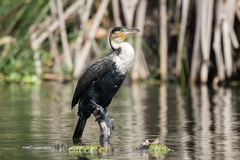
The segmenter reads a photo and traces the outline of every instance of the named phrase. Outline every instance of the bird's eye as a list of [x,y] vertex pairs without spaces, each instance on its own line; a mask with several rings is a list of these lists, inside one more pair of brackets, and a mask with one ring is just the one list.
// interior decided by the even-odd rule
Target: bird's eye
[[124,32],[126,30],[122,29],[121,28],[121,32]]

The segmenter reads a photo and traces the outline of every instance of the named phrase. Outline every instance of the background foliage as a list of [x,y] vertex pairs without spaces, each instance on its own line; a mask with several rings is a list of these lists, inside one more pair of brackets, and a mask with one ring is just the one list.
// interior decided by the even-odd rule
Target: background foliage
[[[68,75],[78,77],[85,68],[87,66],[107,54],[111,51],[108,41],[108,35],[111,28],[117,25],[123,25],[129,27],[142,28],[141,35],[128,40],[135,46],[137,51],[135,65],[131,73],[131,78],[135,80],[158,79],[175,81],[179,81],[185,84],[189,82],[194,83],[206,83],[219,84],[231,80],[240,80],[240,58],[239,41],[240,37],[239,8],[240,4],[239,0],[220,0],[211,2],[207,1],[169,0],[171,1],[161,0],[157,1],[135,0],[130,2],[125,0],[114,1],[104,0],[100,1],[94,0],[52,0],[48,1],[42,0],[37,1],[33,0],[0,0],[0,79],[8,81],[12,81],[39,82],[40,79],[51,79],[64,80],[69,79]],[[229,42],[224,41],[224,22],[217,19],[227,15],[222,14],[220,17],[218,13],[227,13],[226,8],[233,11],[233,19],[229,16],[225,17],[228,23],[230,29],[227,33],[231,38],[233,31],[235,35],[235,41]],[[218,47],[223,50],[219,57],[223,59],[219,69],[219,58],[213,45],[216,33],[216,27],[220,27],[222,36],[218,38],[219,42]],[[43,32],[48,32],[47,36],[34,50],[33,45],[35,42],[30,38],[34,34],[40,37]],[[72,11],[67,18],[59,12],[59,4],[62,4],[63,14],[72,9]],[[60,24],[53,29],[49,29],[55,21]],[[209,46],[209,53],[205,54],[205,50],[204,46]],[[209,22],[203,22],[204,16],[209,17]],[[198,34],[205,40],[195,40]],[[204,76],[203,72],[204,67],[208,69]],[[204,25],[208,27],[209,31],[204,31]],[[226,54],[225,49],[228,42],[227,49],[230,53]],[[231,64],[227,63],[229,57],[232,59]],[[80,5],[74,11],[74,4]],[[60,23],[61,19],[65,22],[63,27]],[[40,74],[36,71],[39,66],[41,70]],[[196,50],[196,45],[201,46]],[[66,63],[68,57],[71,59]],[[197,25],[200,24],[200,31]],[[64,29],[66,34],[64,39]],[[229,73],[229,64],[231,68]],[[68,43],[64,45],[64,41]],[[199,65],[194,67],[195,64]]]

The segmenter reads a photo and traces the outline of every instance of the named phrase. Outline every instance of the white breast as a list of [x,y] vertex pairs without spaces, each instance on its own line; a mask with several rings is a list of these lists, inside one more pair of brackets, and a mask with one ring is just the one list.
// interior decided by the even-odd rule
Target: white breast
[[122,49],[120,54],[118,56],[114,57],[114,60],[119,70],[122,74],[126,74],[131,68],[133,66],[134,58],[134,50],[132,46],[128,43],[126,42],[122,42],[120,45],[121,49]]

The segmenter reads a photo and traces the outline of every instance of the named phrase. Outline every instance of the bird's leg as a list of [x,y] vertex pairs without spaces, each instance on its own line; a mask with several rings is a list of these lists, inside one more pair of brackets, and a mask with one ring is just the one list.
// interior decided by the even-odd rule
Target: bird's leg
[[94,113],[93,113],[96,118],[95,121],[101,122],[100,121],[105,119],[105,115],[106,113],[104,108],[93,101],[91,99],[90,102],[93,108],[95,108],[95,109]]

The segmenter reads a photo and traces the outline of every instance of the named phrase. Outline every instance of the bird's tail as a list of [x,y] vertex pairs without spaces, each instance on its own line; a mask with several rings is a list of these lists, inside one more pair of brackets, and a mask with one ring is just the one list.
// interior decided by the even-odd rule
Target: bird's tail
[[81,138],[87,121],[87,118],[81,116],[80,115],[76,126],[75,129],[72,139],[74,144],[76,145],[80,143],[81,143]]

